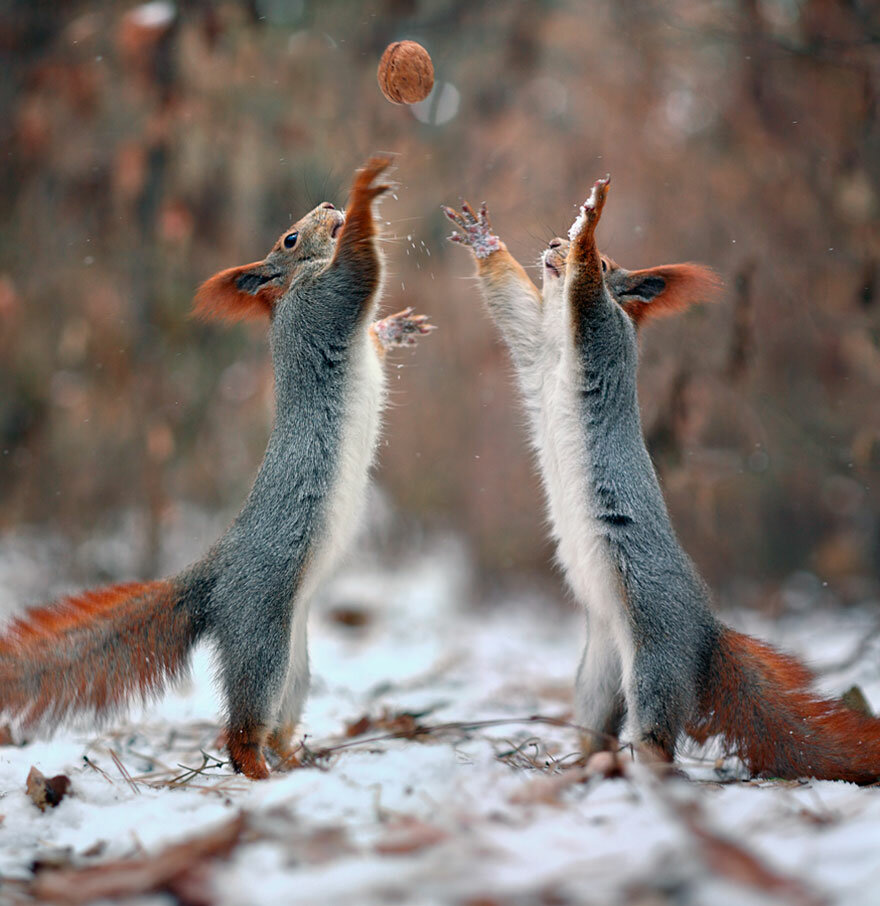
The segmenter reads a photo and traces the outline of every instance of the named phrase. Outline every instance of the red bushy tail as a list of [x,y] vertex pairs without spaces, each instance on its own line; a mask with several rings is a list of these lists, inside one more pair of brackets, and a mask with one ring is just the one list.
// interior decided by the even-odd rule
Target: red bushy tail
[[113,711],[134,696],[145,697],[160,690],[167,679],[181,671],[197,635],[191,617],[183,605],[181,589],[175,581],[120,584],[70,597],[25,613],[0,632],[0,716],[19,720],[23,726],[53,725],[69,715],[84,712],[98,716]]
[[871,783],[880,779],[880,720],[854,711],[837,701],[820,699],[811,689],[814,678],[808,669],[796,660],[749,636],[724,627],[710,666],[709,680],[701,695],[698,718],[687,731],[701,743],[713,735],[721,735],[730,752],[741,757],[753,774],[786,778],[809,777]]

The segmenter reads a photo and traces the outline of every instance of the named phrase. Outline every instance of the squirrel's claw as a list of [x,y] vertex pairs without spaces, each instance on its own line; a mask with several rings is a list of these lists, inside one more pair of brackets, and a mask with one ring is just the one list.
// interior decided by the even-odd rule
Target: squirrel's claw
[[467,224],[463,216],[454,209],[445,205],[441,205],[441,209],[447,218],[462,229],[466,229]]
[[446,205],[441,205],[442,212],[463,232],[456,230],[448,237],[450,241],[466,245],[471,248],[477,258],[485,258],[502,247],[499,237],[492,232],[488,216],[488,208],[486,202],[482,202],[478,215],[466,200],[461,202],[461,213]]
[[386,317],[373,323],[370,329],[379,345],[386,351],[393,348],[411,347],[415,346],[419,336],[428,334],[435,329],[435,325],[429,324],[427,315],[413,315],[414,309],[410,306],[401,311]]
[[596,180],[586,201],[581,205],[579,214],[569,231],[569,239],[573,241],[582,234],[587,235],[592,233],[599,221],[607,196],[610,183],[610,173],[603,178]]
[[365,197],[370,201],[392,189],[390,184],[373,185],[373,181],[393,164],[395,157],[389,154],[374,155],[357,171],[352,188],[352,197]]
[[461,205],[463,214],[466,222],[469,225],[475,225],[479,222],[477,217],[468,202],[464,200]]

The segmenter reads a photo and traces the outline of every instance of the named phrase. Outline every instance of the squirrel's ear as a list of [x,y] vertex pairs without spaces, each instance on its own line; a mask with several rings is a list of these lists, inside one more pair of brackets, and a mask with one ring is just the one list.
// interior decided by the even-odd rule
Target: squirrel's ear
[[280,280],[283,275],[265,262],[261,261],[221,271],[202,284],[196,293],[193,316],[206,320],[219,319],[233,322],[270,316],[274,305],[283,290]]
[[637,325],[649,318],[671,314],[681,311],[698,302],[710,301],[717,297],[723,285],[719,277],[712,269],[696,264],[687,263],[668,265],[621,273],[621,268],[609,281],[612,294]]

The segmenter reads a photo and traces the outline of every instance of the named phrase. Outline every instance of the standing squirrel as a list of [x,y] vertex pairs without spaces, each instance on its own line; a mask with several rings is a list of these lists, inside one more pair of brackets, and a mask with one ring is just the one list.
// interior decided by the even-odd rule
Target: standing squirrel
[[598,252],[594,235],[608,192],[608,178],[596,182],[566,240],[555,238],[543,255],[543,297],[491,228],[485,204],[478,213],[463,203],[462,213],[443,208],[460,229],[449,238],[469,246],[475,255],[483,295],[512,356],[531,425],[532,438],[541,466],[559,558],[575,596],[588,610],[588,639],[575,684],[576,723],[591,732],[584,740],[585,756],[611,745],[626,716],[628,735],[648,759],[670,762],[683,732],[701,743],[720,735],[727,751],[739,756],[752,774],[791,778],[806,776],[870,783],[880,779],[880,721],[814,695],[812,673],[793,658],[722,624],[710,610],[710,592],[675,535],[643,436],[637,398],[638,326],[650,317],[675,312],[715,294],[721,283],[712,271],[691,263],[628,271]]
[[19,719],[24,726],[52,725],[76,712],[107,715],[132,698],[154,695],[185,668],[194,644],[208,638],[216,646],[227,713],[226,742],[233,767],[254,780],[269,777],[264,745],[283,761],[292,760],[291,737],[300,716],[309,682],[306,628],[310,597],[352,536],[365,495],[386,393],[382,362],[386,349],[412,345],[433,327],[409,309],[371,324],[381,291],[383,263],[377,246],[373,202],[390,187],[374,182],[392,161],[376,156],[357,173],[346,215],[323,202],[284,233],[263,261],[225,270],[203,283],[196,296],[195,314],[208,318],[269,318],[277,413],[266,453],[247,500],[231,526],[200,561],[168,580],[118,585],[77,595],[21,615],[0,634],[0,715]]

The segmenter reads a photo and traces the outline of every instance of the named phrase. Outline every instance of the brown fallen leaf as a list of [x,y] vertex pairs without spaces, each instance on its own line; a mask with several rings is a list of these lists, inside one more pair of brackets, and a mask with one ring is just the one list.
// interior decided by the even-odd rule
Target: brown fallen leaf
[[418,718],[423,717],[426,712],[419,713],[409,712],[391,712],[386,709],[377,718],[366,714],[357,720],[346,725],[346,736],[350,738],[362,735],[369,732],[397,733],[403,738],[412,738],[424,731],[425,727],[418,722]]
[[75,906],[96,900],[127,897],[156,892],[168,892],[189,906],[200,906],[214,902],[207,867],[212,860],[226,856],[238,842],[245,828],[245,817],[240,816],[203,835],[168,847],[154,855],[120,860],[83,868],[48,869],[39,872],[28,886],[29,893],[38,900]]
[[348,628],[360,629],[368,625],[372,620],[372,616],[369,611],[353,606],[339,606],[329,611],[328,618],[332,621]]
[[407,816],[389,824],[385,834],[375,847],[377,853],[389,855],[414,853],[441,843],[449,837],[448,832],[414,817]]
[[589,757],[584,768],[584,772],[587,778],[598,776],[605,778],[613,778],[625,776],[625,767],[617,751],[598,751]]
[[32,765],[26,781],[26,791],[28,796],[41,811],[45,811],[49,807],[56,807],[69,791],[71,782],[66,775],[57,775],[51,778],[46,778],[36,767]]
[[741,845],[719,835],[708,827],[697,802],[682,803],[669,796],[663,796],[666,803],[670,806],[699,845],[703,860],[711,872],[731,882],[766,893],[784,896],[788,902],[797,906],[824,906],[826,900],[802,884],[798,879],[778,873]]
[[528,782],[518,791],[512,795],[510,801],[515,804],[544,804],[558,806],[562,804],[561,797],[565,790],[575,785],[585,782],[591,776],[587,772],[587,767],[578,766],[553,775],[544,775]]
[[70,847],[58,847],[41,851],[31,862],[30,867],[32,873],[36,873],[43,870],[52,869],[69,868],[72,864],[73,851]]

